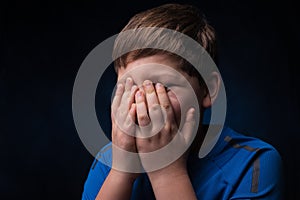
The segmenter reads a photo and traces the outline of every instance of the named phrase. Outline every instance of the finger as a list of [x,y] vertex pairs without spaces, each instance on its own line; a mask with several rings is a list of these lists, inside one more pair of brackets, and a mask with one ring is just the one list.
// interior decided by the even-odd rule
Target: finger
[[136,105],[134,104],[132,104],[128,114],[125,120],[124,125],[124,129],[123,131],[127,134],[133,136],[134,136],[135,124],[136,109]]
[[165,88],[161,83],[157,83],[156,86],[156,92],[158,97],[159,103],[161,106],[166,112],[167,118],[167,123],[174,123],[175,120],[173,110],[171,104],[171,103],[168,96]]
[[136,105],[134,102],[131,106],[129,113],[129,117],[130,117],[134,125],[136,118]]
[[117,112],[117,117],[120,124],[118,125],[122,126],[122,123],[125,121],[128,114],[129,110],[131,106],[134,101],[134,94],[137,89],[137,86],[135,85],[133,85],[133,81],[129,76],[126,80],[125,85],[125,87],[123,95],[121,99],[120,105]]
[[132,86],[133,86],[133,81],[131,77],[128,77],[125,82],[125,91],[129,91],[128,92],[130,91]]
[[128,126],[133,126],[131,125],[135,124],[136,112],[136,104],[132,104],[128,114],[125,121],[125,125]]
[[[139,88],[135,85],[133,85],[130,92],[129,101],[128,103],[131,110],[133,103],[134,105],[135,99],[135,95],[138,89]],[[135,109],[135,104],[134,107]]]
[[143,82],[144,91],[146,92],[146,96],[147,104],[149,110],[153,107],[151,106],[156,106],[158,103],[158,99],[156,94],[155,89],[152,82],[148,80],[147,80]]
[[117,88],[117,99],[113,102],[112,111],[112,120],[117,123],[119,128],[124,129],[126,129],[126,124],[124,124],[127,119],[127,117],[129,110],[131,106],[134,101],[134,95],[137,89],[138,89],[136,85],[133,85],[133,80],[129,77],[126,79],[125,86],[121,85],[122,92],[118,93],[119,92]]
[[155,89],[152,82],[148,80],[146,80],[145,82],[144,80],[143,86],[146,93],[146,100],[148,108],[148,111],[150,119],[153,124],[157,124],[157,122],[162,123],[163,119],[162,113],[160,107]]
[[124,88],[123,83],[122,85],[121,83],[117,85],[117,87],[116,91],[112,104],[112,111],[115,115],[117,109],[119,106],[124,92]]
[[190,143],[193,138],[195,129],[196,122],[195,119],[195,110],[194,108],[190,108],[187,112],[185,122],[182,129],[181,133],[185,139],[186,142],[189,143]]
[[140,126],[145,126],[149,124],[150,122],[150,120],[147,113],[147,109],[145,99],[145,97],[142,91],[138,91],[135,96],[136,106],[137,120]]
[[121,110],[124,112],[129,111],[130,108],[132,103],[129,102],[133,102],[131,98],[130,99],[131,95],[131,90],[133,85],[133,81],[132,78],[128,77],[126,80],[125,85],[125,90],[121,100],[121,105],[119,106],[123,108]]

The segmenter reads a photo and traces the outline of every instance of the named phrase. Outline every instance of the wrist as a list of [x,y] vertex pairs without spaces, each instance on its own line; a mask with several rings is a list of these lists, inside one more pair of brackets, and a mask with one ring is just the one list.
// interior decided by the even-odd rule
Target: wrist
[[166,167],[156,171],[150,172],[147,173],[149,178],[151,182],[163,182],[175,180],[180,177],[184,177],[188,176],[188,173],[185,165],[182,166],[170,165]]
[[112,177],[117,179],[123,182],[130,183],[128,184],[133,184],[133,183],[135,180],[139,175],[138,173],[132,173],[119,171],[115,169],[111,169],[110,174]]
[[171,187],[171,186],[176,188],[177,187],[176,185],[180,183],[188,183],[190,180],[189,176],[186,170],[182,169],[180,170],[172,170],[168,171],[164,170],[151,173],[148,174],[153,190],[157,192],[158,191],[163,191],[167,190],[167,188]]

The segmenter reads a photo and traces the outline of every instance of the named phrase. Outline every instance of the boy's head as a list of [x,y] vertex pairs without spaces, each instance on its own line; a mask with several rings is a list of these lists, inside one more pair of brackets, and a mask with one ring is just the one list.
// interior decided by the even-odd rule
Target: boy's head
[[[170,4],[166,4],[161,6],[147,10],[143,12],[139,13],[132,17],[126,26],[124,27],[122,31],[141,28],[146,27],[156,27],[169,29],[177,31],[186,35],[190,37],[199,43],[209,54],[216,64],[217,62],[216,36],[214,29],[208,23],[204,15],[195,7],[190,5]],[[121,67],[126,67],[127,64],[139,58],[145,57],[157,54],[168,54],[173,57],[178,59],[178,61],[183,69],[191,75],[196,76],[191,68],[192,68],[186,60],[168,52],[156,49],[141,49],[130,52],[115,59],[115,66],[116,70]],[[125,41],[116,40],[114,51],[122,47]],[[160,35],[158,34],[154,37],[148,38],[153,41],[147,41],[149,44],[154,43],[159,39]]]
[[[217,61],[216,44],[216,38],[214,29],[210,26],[202,13],[195,7],[190,5],[170,4],[166,4],[137,14],[133,17],[129,21],[122,31],[124,31],[146,27],[154,27],[170,29],[185,34],[199,43],[208,53],[215,62]],[[207,89],[201,76],[195,68],[187,61],[183,58],[179,56],[164,50],[149,48],[144,49],[137,49],[116,58],[114,64],[119,78],[129,70],[140,65],[147,64],[152,62],[171,66],[178,71],[183,74],[190,83],[196,93],[200,107],[207,107],[211,105],[212,95],[208,95]],[[147,38],[147,41],[142,41],[150,45],[156,43],[160,40],[161,34],[156,32],[150,32],[142,36],[143,38]],[[115,53],[123,48],[126,43],[123,38],[119,39],[117,38],[115,42],[113,57],[119,53]],[[172,42],[167,49],[182,48],[181,43]],[[172,91],[169,91],[170,99],[176,110],[176,98]],[[140,42],[139,37],[134,39]],[[218,82],[212,84],[218,85]],[[173,95],[174,101],[172,102],[172,97]],[[150,78],[145,77],[145,80]],[[145,74],[148,75],[149,71]]]

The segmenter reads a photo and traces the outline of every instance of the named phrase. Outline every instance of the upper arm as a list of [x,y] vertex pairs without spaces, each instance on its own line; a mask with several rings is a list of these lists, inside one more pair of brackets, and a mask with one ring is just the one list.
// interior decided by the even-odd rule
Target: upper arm
[[268,149],[266,150],[262,150],[257,152],[255,156],[253,157],[252,161],[249,165],[244,175],[242,175],[240,182],[231,198],[232,199],[257,199],[274,200],[281,199],[282,195],[282,166],[281,157],[275,149]]
[[[93,163],[91,167],[87,178],[84,185],[84,189],[82,195],[82,200],[94,200],[96,197],[106,178],[110,170],[110,167],[107,166],[100,161],[103,159],[103,153],[99,152]],[[107,157],[107,156],[108,155],[104,156]]]

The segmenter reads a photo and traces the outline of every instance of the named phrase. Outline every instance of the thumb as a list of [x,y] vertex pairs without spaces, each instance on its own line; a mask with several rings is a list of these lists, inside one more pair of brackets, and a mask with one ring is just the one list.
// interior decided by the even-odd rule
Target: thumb
[[181,133],[187,143],[188,144],[193,142],[191,141],[194,137],[195,135],[194,130],[195,132],[195,127],[196,123],[195,118],[195,110],[194,108],[190,108],[187,112],[185,122],[182,129]]

